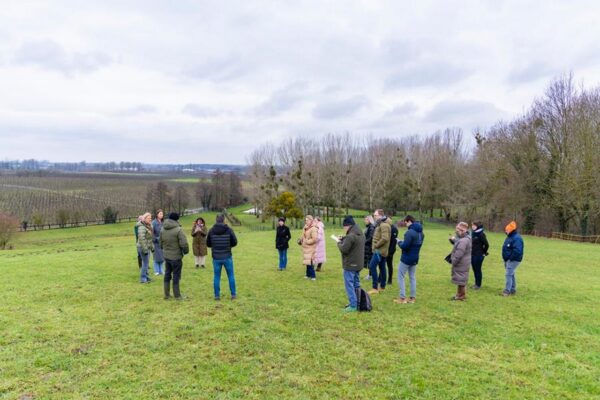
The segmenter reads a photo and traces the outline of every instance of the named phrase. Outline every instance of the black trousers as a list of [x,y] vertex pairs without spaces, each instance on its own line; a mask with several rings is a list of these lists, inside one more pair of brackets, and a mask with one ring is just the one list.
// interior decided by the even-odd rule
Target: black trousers
[[471,262],[473,271],[474,273],[475,281],[475,285],[481,287],[482,283],[482,265],[484,260],[484,256],[480,256],[472,256]]
[[393,264],[394,254],[396,253],[390,253],[386,258],[387,268],[388,272],[387,283],[390,284],[392,283],[393,271]]
[[164,278],[164,282],[169,283],[172,278],[174,286],[178,284],[181,278],[182,270],[183,263],[181,259],[179,260],[171,260],[165,259],[166,269]]

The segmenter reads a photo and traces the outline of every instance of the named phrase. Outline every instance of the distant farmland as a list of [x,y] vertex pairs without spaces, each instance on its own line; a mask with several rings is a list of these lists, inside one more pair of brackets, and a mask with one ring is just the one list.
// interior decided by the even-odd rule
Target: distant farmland
[[59,213],[66,217],[69,224],[101,220],[104,208],[109,207],[118,212],[118,217],[137,216],[146,210],[146,195],[148,187],[162,180],[172,187],[182,185],[187,191],[191,201],[190,208],[200,207],[195,195],[195,188],[198,178],[175,176],[135,174],[87,173],[79,174],[64,174],[52,176],[32,176],[0,175],[0,212],[11,215],[22,221],[27,221],[29,226],[55,224],[59,221]]

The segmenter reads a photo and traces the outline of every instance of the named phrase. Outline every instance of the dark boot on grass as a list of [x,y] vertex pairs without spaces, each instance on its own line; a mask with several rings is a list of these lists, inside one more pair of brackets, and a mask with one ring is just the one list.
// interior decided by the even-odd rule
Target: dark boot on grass
[[170,293],[170,282],[164,282],[164,298],[165,300],[169,300],[171,298]]
[[186,297],[181,295],[179,285],[179,283],[173,283],[173,292],[175,300],[185,300],[186,298]]

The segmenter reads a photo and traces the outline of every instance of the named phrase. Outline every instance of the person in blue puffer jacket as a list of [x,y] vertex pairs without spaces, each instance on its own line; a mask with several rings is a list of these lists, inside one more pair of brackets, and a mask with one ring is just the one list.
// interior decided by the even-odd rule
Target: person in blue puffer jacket
[[504,291],[500,294],[504,296],[516,295],[516,277],[515,273],[517,268],[523,260],[524,250],[524,245],[523,240],[517,230],[517,224],[515,221],[511,221],[505,228],[506,238],[502,248],[502,257],[504,262],[506,274],[505,272],[506,283]]
[[[400,298],[393,300],[397,304],[415,303],[416,299],[416,267],[419,261],[419,255],[424,239],[424,235],[422,225],[416,221],[411,215],[407,215],[403,220],[407,227],[407,230],[402,241],[398,240],[398,245],[402,251],[400,262],[398,268],[398,282],[400,290]],[[405,282],[404,278],[407,272],[409,273],[410,287],[410,297],[407,301],[405,290]]]

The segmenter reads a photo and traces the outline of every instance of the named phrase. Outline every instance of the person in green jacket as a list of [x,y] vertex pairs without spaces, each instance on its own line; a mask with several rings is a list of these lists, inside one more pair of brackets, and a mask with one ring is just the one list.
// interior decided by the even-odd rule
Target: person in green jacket
[[356,312],[358,309],[358,302],[357,291],[360,287],[360,272],[363,267],[364,257],[365,237],[361,229],[355,223],[354,219],[350,216],[346,216],[343,221],[343,225],[346,235],[340,238],[337,244],[339,250],[342,256],[342,263],[345,289],[349,300],[349,304],[344,310],[347,312]]
[[173,295],[176,300],[183,300],[184,298],[180,292],[179,284],[181,277],[183,263],[182,260],[184,255],[189,253],[189,247],[186,236],[181,226],[178,221],[180,216],[176,213],[170,213],[167,219],[162,226],[159,242],[166,262],[166,270],[164,278],[164,300],[170,299],[170,284],[172,278],[173,284]]
[[[377,294],[384,291],[387,283],[387,267],[386,260],[389,251],[391,236],[391,226],[388,219],[381,208],[375,211],[373,216],[376,221],[376,225],[373,238],[372,245],[373,254],[369,266],[372,279],[372,289],[368,293],[371,295]],[[377,270],[379,267],[379,276]]]
[[140,270],[140,283],[149,283],[151,280],[148,275],[149,261],[150,253],[154,251],[152,227],[151,224],[152,218],[150,213],[147,212],[140,217],[140,221],[136,224],[137,240],[137,248],[142,260],[142,266]]

